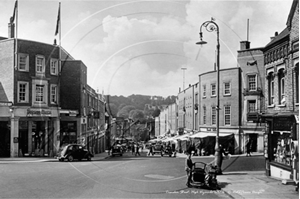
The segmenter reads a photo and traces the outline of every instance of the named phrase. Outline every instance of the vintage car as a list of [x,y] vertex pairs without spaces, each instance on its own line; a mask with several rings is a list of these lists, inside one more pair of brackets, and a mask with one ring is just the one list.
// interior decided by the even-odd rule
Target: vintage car
[[59,152],[57,156],[57,159],[60,161],[69,160],[67,161],[72,161],[75,159],[79,160],[79,161],[83,159],[88,159],[86,160],[90,161],[94,155],[82,145],[80,144],[68,144],[64,146],[63,146]]
[[152,147],[151,152],[152,156],[155,154],[161,154],[159,155],[163,156],[164,150],[163,145],[158,143],[151,146]]
[[123,146],[120,144],[114,144],[111,148],[111,156],[115,156],[116,155],[122,156],[123,154]]

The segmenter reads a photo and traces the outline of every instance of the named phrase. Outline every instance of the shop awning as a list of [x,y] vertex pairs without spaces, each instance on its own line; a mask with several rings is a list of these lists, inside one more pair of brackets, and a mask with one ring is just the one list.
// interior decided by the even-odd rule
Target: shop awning
[[[210,132],[199,132],[195,134],[190,136],[190,138],[201,138],[210,137],[214,137],[216,136],[216,132],[214,131]],[[233,134],[230,133],[219,133],[219,137],[223,137],[228,136]]]
[[176,137],[176,140],[188,140],[188,139],[190,136],[190,134],[186,134]]

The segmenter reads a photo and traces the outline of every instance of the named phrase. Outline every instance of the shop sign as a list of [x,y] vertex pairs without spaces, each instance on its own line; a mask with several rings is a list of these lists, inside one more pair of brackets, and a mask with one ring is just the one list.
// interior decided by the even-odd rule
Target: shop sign
[[27,116],[30,117],[40,117],[42,116],[51,117],[51,110],[41,109],[29,109],[31,108],[27,109]]
[[13,139],[13,143],[18,143],[18,137],[14,137]]
[[292,126],[293,121],[292,121],[291,117],[277,117],[279,118],[274,118],[273,130],[279,130],[286,131],[290,131]]

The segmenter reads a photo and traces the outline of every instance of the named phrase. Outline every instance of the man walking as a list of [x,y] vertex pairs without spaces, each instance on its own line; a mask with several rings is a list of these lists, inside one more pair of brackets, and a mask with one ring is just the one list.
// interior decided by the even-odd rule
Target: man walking
[[136,155],[140,156],[139,150],[139,146],[138,141],[135,146],[135,156],[138,156]]
[[192,173],[193,163],[191,157],[191,151],[187,150],[186,153],[187,157],[185,161],[185,170],[187,174],[187,180],[186,185],[187,187],[191,187],[191,186],[190,182],[191,184]]

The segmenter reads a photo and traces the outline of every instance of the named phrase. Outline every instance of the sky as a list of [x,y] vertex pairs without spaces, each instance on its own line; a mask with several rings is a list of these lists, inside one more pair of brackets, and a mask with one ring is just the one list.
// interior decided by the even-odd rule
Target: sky
[[[219,26],[220,37],[220,69],[238,67],[237,60],[237,52],[240,48],[240,41],[250,40],[250,48],[265,47],[270,41],[270,37],[274,36],[276,30],[279,34],[285,27],[293,0],[247,0],[243,1],[237,0],[177,0],[128,0],[59,0],[18,0],[18,38],[52,44],[55,38],[55,31],[58,13],[59,2],[61,2],[61,46],[77,60],[81,60],[87,67],[88,84],[97,91],[106,95],[128,96],[134,94],[166,97],[172,95],[177,96],[180,90],[198,82],[198,75],[213,70],[216,56],[217,32],[209,32],[203,27],[203,39],[209,43],[202,46],[194,44],[199,41],[200,26],[213,18],[215,23]],[[15,0],[0,0],[0,36],[8,37],[8,22],[13,13]]]

